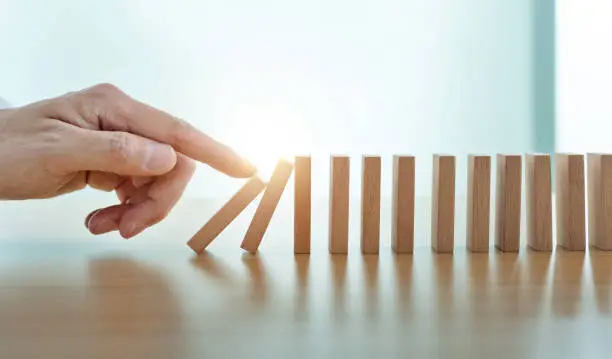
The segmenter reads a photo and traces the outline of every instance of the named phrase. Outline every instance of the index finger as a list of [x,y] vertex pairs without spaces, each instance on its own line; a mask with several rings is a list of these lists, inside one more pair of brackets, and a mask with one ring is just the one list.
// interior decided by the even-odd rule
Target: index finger
[[233,177],[249,177],[255,173],[255,167],[230,148],[198,130],[187,122],[169,114],[134,99],[112,85],[104,84],[95,86],[87,90],[100,102],[97,106],[102,106],[99,112],[100,128],[125,131],[171,145],[177,151],[193,159],[206,164],[217,170]]

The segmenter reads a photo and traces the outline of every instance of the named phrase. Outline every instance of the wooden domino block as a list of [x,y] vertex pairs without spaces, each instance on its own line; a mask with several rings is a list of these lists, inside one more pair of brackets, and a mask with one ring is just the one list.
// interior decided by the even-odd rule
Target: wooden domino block
[[589,153],[587,156],[587,163],[588,173],[587,177],[588,185],[588,206],[589,245],[602,250],[612,250],[612,155],[606,154],[595,154]]
[[432,226],[431,235],[432,240],[431,243],[433,250],[437,252],[453,252],[454,246],[455,187],[455,157],[446,155],[434,155],[433,162]]
[[497,161],[496,201],[495,236],[495,244],[497,248],[503,252],[518,252],[520,245],[521,203],[522,177],[522,159],[520,155],[505,155],[497,154]]
[[414,246],[414,220],[415,198],[415,158],[411,156],[399,156],[395,155],[393,165],[393,183],[392,206],[392,248],[395,253],[412,253]]
[[310,253],[311,229],[311,157],[299,156],[295,158],[295,170],[294,179],[295,183],[294,212],[294,253],[299,254],[305,254]]
[[363,156],[362,177],[362,191],[361,214],[361,249],[363,254],[375,254],[379,253],[380,235],[380,211],[381,189],[381,158],[377,156]]
[[213,240],[241,213],[259,194],[266,186],[262,180],[254,176],[197,232],[188,242],[188,246],[198,254],[202,253]]
[[349,156],[332,156],[330,163],[330,201],[329,224],[329,252],[332,254],[344,254],[348,253],[349,208],[350,160]]
[[551,169],[550,156],[546,154],[527,154],[525,157],[525,167],[526,207],[527,243],[530,248],[539,251],[552,251],[552,199],[551,176]]
[[280,160],[277,164],[274,171],[252,220],[241,245],[241,248],[251,253],[257,252],[259,246],[267,229],[268,225],[282,195],[285,187],[293,170],[293,164],[284,160]]
[[490,204],[491,182],[491,160],[490,156],[468,155],[468,162],[467,215],[466,238],[466,245],[468,250],[474,252],[489,252],[490,225]]
[[555,158],[556,167],[555,177],[556,189],[555,193],[556,215],[557,244],[566,250],[581,251],[586,250],[585,193],[584,155],[580,154],[557,154]]

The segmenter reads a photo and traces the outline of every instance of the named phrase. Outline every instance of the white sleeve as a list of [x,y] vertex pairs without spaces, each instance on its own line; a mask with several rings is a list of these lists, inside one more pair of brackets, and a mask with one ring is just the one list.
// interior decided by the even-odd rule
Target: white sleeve
[[10,107],[10,104],[1,97],[0,98],[0,109],[6,108]]

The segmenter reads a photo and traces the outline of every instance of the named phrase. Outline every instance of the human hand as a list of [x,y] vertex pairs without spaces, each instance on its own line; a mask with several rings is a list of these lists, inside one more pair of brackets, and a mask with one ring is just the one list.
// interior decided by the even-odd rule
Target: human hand
[[233,177],[250,177],[256,169],[228,147],[213,140],[184,121],[133,99],[112,85],[102,84],[80,91],[18,108],[0,110],[0,199],[27,199],[48,198],[82,189],[88,185],[99,190],[116,191],[120,204],[94,211],[87,216],[85,224],[94,235],[117,230],[125,238],[130,238],[162,220],[179,200],[195,169],[195,160],[205,163],[216,169]]

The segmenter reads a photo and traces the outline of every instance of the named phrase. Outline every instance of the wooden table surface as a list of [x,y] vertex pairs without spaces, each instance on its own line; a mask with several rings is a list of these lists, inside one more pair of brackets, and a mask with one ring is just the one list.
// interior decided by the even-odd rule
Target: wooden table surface
[[[427,245],[427,214],[418,217],[417,234],[422,239],[413,255],[392,255],[387,228],[383,230],[380,256],[361,256],[358,246],[358,234],[352,226],[350,255],[333,257],[326,253],[326,211],[314,211],[313,254],[293,256],[291,210],[285,202],[274,219],[258,256],[244,254],[238,247],[250,218],[246,213],[212,245],[209,254],[197,257],[184,245],[189,237],[214,211],[219,204],[184,201],[161,226],[132,241],[123,241],[114,234],[92,238],[81,227],[81,218],[92,205],[64,199],[54,202],[0,204],[0,358],[306,358],[436,357],[463,358],[608,358],[612,331],[612,254],[600,251],[539,253],[521,249],[520,254],[467,254],[462,233],[458,233],[455,254],[434,255]],[[382,226],[386,226],[389,210],[383,209]]]

